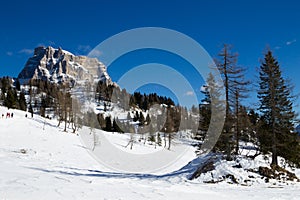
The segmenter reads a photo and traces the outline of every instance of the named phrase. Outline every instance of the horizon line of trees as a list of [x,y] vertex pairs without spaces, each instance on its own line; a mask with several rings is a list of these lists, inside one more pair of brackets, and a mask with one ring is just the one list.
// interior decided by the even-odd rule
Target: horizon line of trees
[[[300,141],[299,136],[295,130],[295,123],[298,122],[297,116],[294,110],[294,101],[296,97],[293,95],[292,86],[288,80],[284,79],[279,65],[271,50],[267,50],[261,63],[259,70],[259,75],[257,95],[259,102],[258,113],[252,107],[248,108],[241,103],[243,99],[248,98],[248,94],[251,88],[251,82],[245,79],[245,73],[246,69],[237,64],[238,53],[232,53],[230,45],[225,44],[215,61],[217,70],[221,73],[223,84],[217,82],[213,73],[208,76],[203,90],[204,98],[199,106],[200,116],[200,122],[198,136],[204,141],[210,125],[212,113],[212,109],[224,110],[226,114],[224,126],[221,134],[213,150],[217,152],[223,153],[227,160],[232,160],[235,155],[239,155],[243,149],[241,149],[240,142],[251,142],[257,146],[257,153],[251,156],[253,158],[260,154],[272,154],[271,166],[278,166],[278,157],[280,156],[286,159],[289,165],[300,167]],[[222,84],[225,90],[225,94],[222,94],[222,89]],[[225,95],[225,101],[220,97]]]

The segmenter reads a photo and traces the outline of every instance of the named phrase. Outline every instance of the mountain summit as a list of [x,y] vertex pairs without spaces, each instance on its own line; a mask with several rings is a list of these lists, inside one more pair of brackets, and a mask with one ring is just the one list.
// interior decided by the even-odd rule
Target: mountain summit
[[77,81],[83,81],[87,79],[101,80],[102,81],[111,84],[111,79],[107,72],[106,66],[97,59],[84,56],[76,56],[71,53],[60,48],[56,49],[52,47],[44,47],[42,46],[35,48],[33,57],[29,58],[25,65],[25,66],[18,76],[18,79],[22,82],[27,82],[31,79],[39,79],[49,81],[55,83],[63,83],[68,82],[73,83]]

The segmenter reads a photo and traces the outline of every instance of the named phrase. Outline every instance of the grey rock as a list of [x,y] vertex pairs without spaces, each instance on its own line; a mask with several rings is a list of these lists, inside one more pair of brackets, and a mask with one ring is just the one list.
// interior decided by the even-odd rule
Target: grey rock
[[43,46],[35,48],[33,57],[29,58],[24,67],[22,71],[19,73],[18,78],[23,83],[31,79],[37,79],[46,80],[55,83],[72,83],[84,81],[88,80],[91,81],[100,80],[108,84],[112,84],[111,78],[109,76],[105,65],[95,58],[91,58],[84,56],[76,56],[71,53],[64,50],[60,48],[56,49],[52,47],[44,47]]

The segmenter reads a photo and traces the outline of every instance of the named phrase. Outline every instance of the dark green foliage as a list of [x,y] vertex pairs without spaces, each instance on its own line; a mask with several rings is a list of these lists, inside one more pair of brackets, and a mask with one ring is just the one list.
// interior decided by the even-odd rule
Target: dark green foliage
[[27,109],[27,105],[25,97],[25,94],[22,92],[21,91],[19,98],[19,106],[20,110],[26,111]]
[[119,123],[120,125],[121,123],[118,118],[114,118],[113,123],[113,127],[112,128],[114,132],[123,133],[125,132],[119,127]]
[[17,108],[17,100],[18,100],[16,91],[13,88],[9,88],[11,89],[8,89],[5,100],[4,101],[4,106],[6,106],[8,108]]
[[[37,80],[33,79],[29,81],[29,91],[26,91],[29,96],[28,108],[29,112],[36,110],[43,116],[47,116],[49,111],[55,112],[58,116],[61,123],[65,118],[65,115],[71,116],[71,102],[70,95],[67,95],[69,88],[64,85],[59,85],[50,83],[44,80],[37,79]],[[66,120],[72,121],[72,119],[68,119]]]
[[[220,85],[216,80],[213,74],[211,73],[207,76],[206,84],[203,88],[203,92],[205,96],[202,102],[199,106],[200,112],[200,116],[199,133],[195,136],[199,139],[205,141],[206,146],[200,146],[202,150],[206,151],[213,146],[215,146],[213,150],[219,152],[224,153],[226,150],[226,144],[227,140],[226,136],[228,136],[222,132],[219,138],[217,134],[217,127],[222,127],[222,120],[224,120],[225,108],[225,103],[222,99],[222,93]],[[212,119],[212,111],[214,111],[214,116]],[[218,130],[221,131],[223,130]]]
[[260,67],[260,81],[258,95],[260,103],[260,110],[262,114],[262,121],[259,130],[261,131],[259,136],[262,152],[272,151],[272,165],[278,165],[278,156],[281,156],[300,167],[299,145],[296,134],[293,133],[294,129],[295,112],[293,110],[293,105],[291,93],[291,87],[287,84],[282,75],[278,62],[273,56],[271,51],[268,51],[265,56],[264,60]]
[[107,110],[107,105],[104,101],[104,112],[108,111]]
[[[108,85],[107,83],[100,81],[99,81],[96,87],[96,100],[101,101],[107,101],[111,102],[113,93],[114,92],[115,92],[119,95],[120,93],[119,88],[118,88],[113,85]],[[118,99],[113,98],[115,101]]]
[[142,112],[140,112],[139,117],[139,123],[140,121],[139,125],[144,125],[145,124],[145,120],[144,116]]
[[200,118],[199,129],[199,133],[197,133],[196,138],[196,139],[203,140],[208,131],[211,118],[211,102],[210,91],[213,86],[214,83],[211,81],[214,81],[212,74],[209,74],[207,82],[207,85],[203,86],[201,92],[203,95],[204,93],[204,99],[201,100],[201,104],[199,106]]
[[174,105],[175,105],[173,101],[170,98],[159,96],[155,93],[153,93],[146,95],[147,94],[142,95],[141,93],[137,92],[135,92],[130,98],[130,106],[135,107],[133,106],[137,106],[140,108],[145,111],[149,109],[151,105],[156,104]]
[[21,89],[21,85],[19,79],[16,79],[15,86],[17,91],[20,91]]
[[8,77],[4,77],[2,78],[1,79],[0,85],[1,87],[1,92],[4,94],[8,92],[6,91],[10,88],[11,88],[12,83],[12,79]]
[[157,142],[156,141],[155,134],[155,130],[153,124],[150,124],[149,131],[149,136],[148,140],[153,143]]
[[145,122],[146,125],[149,125],[151,123],[151,119],[149,114],[147,114]]
[[136,111],[134,116],[133,121],[136,122],[138,121],[140,117],[139,118],[139,113],[140,112]]
[[112,126],[111,117],[106,117],[105,120],[105,129],[104,130],[108,132],[111,132],[112,130]]
[[34,113],[32,105],[30,103],[28,111],[31,113],[31,116],[32,118]]

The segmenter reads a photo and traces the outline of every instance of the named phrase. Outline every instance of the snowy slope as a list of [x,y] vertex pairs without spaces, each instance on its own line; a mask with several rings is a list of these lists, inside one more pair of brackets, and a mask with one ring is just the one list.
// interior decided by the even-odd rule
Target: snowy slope
[[[57,123],[53,120],[45,120],[37,116],[33,118],[25,118],[25,113],[21,111],[9,110],[14,113],[14,118],[0,119],[0,199],[28,199],[32,200],[37,199],[126,199],[134,200],[145,199],[189,199],[239,199],[299,199],[300,193],[300,185],[298,184],[283,186],[279,188],[272,188],[268,185],[261,185],[246,187],[224,183],[216,184],[204,184],[196,180],[192,181],[188,181],[186,177],[189,172],[191,165],[184,167],[178,171],[164,175],[154,175],[130,174],[114,172],[97,163],[82,145],[80,137],[75,134],[67,133],[56,127]],[[6,108],[0,106],[0,114],[8,112]]]

